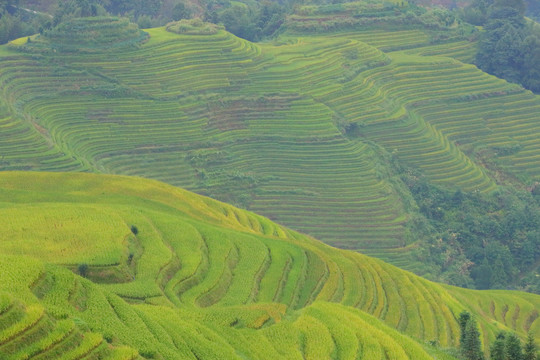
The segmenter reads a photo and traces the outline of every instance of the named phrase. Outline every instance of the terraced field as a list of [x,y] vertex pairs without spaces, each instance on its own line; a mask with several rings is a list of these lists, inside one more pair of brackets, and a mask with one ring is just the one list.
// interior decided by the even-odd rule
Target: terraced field
[[140,358],[135,349],[127,347],[113,347],[104,340],[101,334],[83,331],[74,319],[55,319],[48,315],[44,307],[38,304],[26,304],[3,292],[0,296],[2,307],[0,314],[0,353],[3,359],[25,359],[29,358],[50,359],[119,359],[128,360]]
[[[56,265],[52,264],[49,252],[35,253],[22,246],[19,254],[13,254],[4,233],[0,234],[0,357],[11,359],[24,358],[23,354],[34,354],[41,358],[88,358],[135,359],[138,353],[146,358],[225,359],[318,359],[322,358],[348,359],[454,359],[438,349],[424,344],[434,339],[443,348],[457,345],[460,330],[455,317],[463,310],[469,310],[478,320],[486,347],[500,329],[512,330],[523,336],[529,331],[540,339],[540,296],[509,291],[474,291],[439,285],[359,253],[332,248],[309,237],[280,226],[260,216],[159,182],[135,178],[80,174],[6,172],[0,175],[3,221],[15,228],[21,211],[40,208],[45,215],[52,214],[51,226],[56,226],[55,238],[41,241],[45,249],[72,235],[74,229],[60,223],[77,216],[80,209],[93,208],[110,215],[88,219],[94,227],[109,226],[114,217],[116,231],[123,235],[122,254],[116,262],[105,266],[98,256],[92,260],[93,249],[87,248],[88,258],[74,258],[81,245],[72,243],[57,251]],[[99,233],[88,231],[89,241],[107,250],[118,246]],[[41,232],[38,226],[26,228],[27,237],[18,239],[24,245]],[[81,273],[82,260],[86,266],[86,279],[72,273]],[[81,224],[80,233],[85,233],[91,224]]]
[[[36,37],[30,45],[20,41],[0,50],[0,89],[6,109],[3,127],[17,129],[30,148],[47,149],[30,154],[9,147],[10,136],[0,136],[0,144],[6,144],[4,169],[79,170],[142,176],[157,179],[257,211],[281,223],[340,247],[368,251],[396,261],[414,240],[407,235],[408,210],[387,166],[380,156],[390,157],[425,174],[432,182],[468,191],[490,192],[497,187],[493,176],[504,170],[528,183],[539,179],[537,98],[519,87],[487,75],[456,59],[469,60],[474,44],[459,40],[433,45],[429,33],[419,28],[386,32],[376,28],[359,31],[328,32],[325,36],[288,32],[272,43],[253,44],[220,30],[210,35],[174,34],[163,28],[147,30],[150,39],[134,46],[139,35],[129,24],[115,19],[114,24],[128,40],[114,43],[114,52],[85,42],[80,49],[57,47],[60,35]],[[498,154],[496,170],[486,168],[471,156],[477,147],[490,149]],[[89,21],[83,25],[100,32],[100,21]],[[473,119],[469,118],[471,109],[477,111]]]
[[[363,245],[393,247],[402,244],[403,223],[406,219],[399,199],[385,180],[378,177],[374,170],[375,159],[365,144],[349,142],[336,127],[332,112],[322,103],[302,93],[315,88],[333,90],[334,71],[341,71],[342,52],[352,51],[360,54],[351,66],[365,66],[386,60],[380,51],[355,41],[343,40],[329,53],[329,42],[311,48],[299,58],[299,52],[309,48],[299,43],[266,50],[223,32],[210,36],[185,36],[168,33],[162,29],[150,30],[151,40],[140,49],[117,54],[90,53],[70,59],[63,72],[46,66],[40,67],[34,61],[5,63],[2,80],[6,88],[14,85],[13,73],[34,75],[40,79],[31,85],[18,84],[24,94],[40,86],[49,94],[19,104],[20,114],[31,113],[50,134],[52,139],[81,162],[86,169],[152,177],[247,206],[304,231],[319,235],[348,247],[358,247],[357,234],[362,230],[366,238]],[[86,78],[71,83],[75,78],[70,75],[84,66]],[[334,213],[335,225],[323,226],[321,218]],[[331,68],[320,54],[333,58]],[[341,227],[343,231],[335,236],[335,227]],[[202,63],[200,59],[212,59],[208,64]],[[290,199],[284,208],[283,197]],[[115,79],[113,85],[103,79]],[[57,96],[59,87],[66,90]],[[313,205],[327,204],[320,208]]]
[[0,129],[1,133],[0,142],[0,169],[26,170],[39,169],[54,171],[74,171],[82,169],[82,165],[73,158],[61,152],[58,147],[48,140],[44,129],[40,127],[37,123],[29,123],[14,116],[2,105],[0,105]]

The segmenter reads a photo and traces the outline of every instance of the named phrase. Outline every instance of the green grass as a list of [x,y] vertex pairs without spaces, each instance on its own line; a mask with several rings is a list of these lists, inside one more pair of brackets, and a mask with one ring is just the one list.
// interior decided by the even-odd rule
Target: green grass
[[[135,358],[135,349],[142,357],[201,359],[219,358],[232,359],[319,358],[321,353],[336,359],[411,359],[452,358],[424,344],[435,339],[443,348],[457,346],[459,335],[457,316],[463,309],[474,313],[480,325],[485,348],[500,329],[516,331],[521,337],[531,330],[540,339],[538,312],[540,296],[510,291],[474,291],[439,285],[380,261],[355,252],[333,248],[311,238],[275,224],[260,216],[156,181],[128,177],[65,173],[2,172],[0,182],[4,200],[2,210],[5,223],[15,223],[26,212],[40,213],[35,225],[13,235],[35,238],[49,232],[51,236],[42,238],[40,247],[50,249],[45,255],[24,247],[16,255],[0,247],[0,353],[36,354],[53,350],[67,358],[77,358],[90,352],[122,359]],[[139,231],[128,240],[108,246],[122,246],[121,261],[108,267],[122,266],[130,278],[111,277],[94,247],[63,241],[62,235],[82,234],[108,224],[110,233],[125,234],[133,224]],[[68,233],[56,230],[53,225],[67,221],[86,208],[104,216],[89,216],[84,221],[72,223]],[[69,264],[81,251],[92,270],[88,279],[81,278]],[[109,243],[103,235],[86,240],[94,244]],[[54,245],[59,242],[66,247],[53,258]],[[41,217],[55,220],[48,226],[43,225]]]

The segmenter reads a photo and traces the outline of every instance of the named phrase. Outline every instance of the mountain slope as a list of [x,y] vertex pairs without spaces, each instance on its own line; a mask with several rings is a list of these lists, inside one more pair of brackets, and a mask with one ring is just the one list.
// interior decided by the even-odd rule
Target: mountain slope
[[[95,333],[95,345],[121,358],[131,358],[134,348],[144,357],[227,358],[320,358],[319,353],[342,359],[366,358],[423,359],[433,358],[438,350],[422,344],[428,340],[435,340],[443,347],[456,346],[460,335],[456,315],[466,309],[477,317],[486,345],[500,329],[513,330],[522,335],[530,330],[538,339],[540,332],[540,296],[510,291],[473,291],[436,284],[359,253],[336,249],[276,224],[258,215],[158,182],[136,178],[84,174],[4,172],[0,176],[0,216],[11,231],[0,234],[0,291],[11,295],[1,296],[0,323],[5,334],[39,332],[32,317],[53,319],[53,327],[66,326],[71,319],[83,331]],[[5,353],[15,338],[0,335],[0,353]],[[40,215],[22,224],[19,219],[26,210]],[[115,255],[105,259],[95,248]],[[15,305],[20,315],[8,315]],[[67,269],[85,275],[87,280],[75,275]],[[89,214],[79,223],[81,212]],[[441,353],[438,358],[452,358]],[[94,229],[111,229],[103,233]],[[100,342],[103,337],[111,346]],[[10,246],[16,240],[21,246]],[[37,245],[44,251],[33,251]]]
[[[516,85],[497,79],[453,58],[467,59],[474,45],[456,37],[437,44],[432,31],[418,24],[396,26],[396,31],[385,30],[380,26],[330,29],[323,34],[308,27],[323,21],[325,16],[315,13],[303,18],[293,17],[289,22],[306,25],[307,29],[289,24],[289,31],[272,43],[252,44],[215,27],[208,31],[205,24],[194,22],[188,33],[174,33],[178,27],[148,29],[149,39],[143,43],[137,42],[144,38],[127,23],[113,17],[110,30],[107,18],[79,21],[80,39],[59,29],[51,34],[21,40],[0,49],[0,85],[4,106],[1,117],[7,134],[0,137],[2,170],[89,171],[141,176],[157,179],[253,210],[283,224],[340,247],[366,251],[423,274],[427,270],[410,253],[420,235],[413,233],[416,208],[410,192],[394,169],[394,164],[421,172],[431,183],[474,193],[492,193],[499,183],[511,182],[525,188],[538,180],[538,97]],[[83,34],[93,34],[105,44],[114,43],[113,52]],[[19,143],[39,151],[20,150]],[[123,36],[116,43],[110,32]]]

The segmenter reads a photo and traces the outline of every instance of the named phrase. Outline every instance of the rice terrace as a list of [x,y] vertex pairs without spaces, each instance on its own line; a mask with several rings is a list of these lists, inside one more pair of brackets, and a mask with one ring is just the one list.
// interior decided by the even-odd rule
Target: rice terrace
[[413,2],[366,0],[347,2],[308,1],[68,0],[4,0],[0,8],[0,81],[0,359],[343,359],[540,360],[540,77],[540,8],[532,1]]

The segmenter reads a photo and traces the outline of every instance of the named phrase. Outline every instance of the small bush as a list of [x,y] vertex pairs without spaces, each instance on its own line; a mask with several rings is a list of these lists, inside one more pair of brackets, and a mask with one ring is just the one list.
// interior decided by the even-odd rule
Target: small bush
[[87,277],[88,273],[88,264],[84,263],[83,263],[78,266],[78,271],[79,275],[83,277]]
[[113,334],[109,332],[104,332],[103,335],[103,339],[108,343],[112,343],[113,341]]
[[140,355],[145,358],[150,359],[151,359],[155,358],[156,354],[156,351],[152,349],[143,349],[139,350]]

